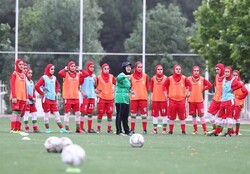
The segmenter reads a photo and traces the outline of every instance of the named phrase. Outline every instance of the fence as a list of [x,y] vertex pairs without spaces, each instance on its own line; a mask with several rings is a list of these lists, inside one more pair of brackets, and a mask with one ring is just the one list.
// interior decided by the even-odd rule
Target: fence
[[4,100],[4,96],[7,92],[7,88],[5,84],[1,81],[0,82],[0,114],[3,114],[5,112],[6,108],[6,106]]

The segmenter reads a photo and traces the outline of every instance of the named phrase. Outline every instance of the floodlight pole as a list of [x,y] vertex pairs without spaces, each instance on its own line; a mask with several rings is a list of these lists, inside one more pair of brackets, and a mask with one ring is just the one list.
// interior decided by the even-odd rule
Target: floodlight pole
[[82,59],[83,45],[83,0],[80,0],[80,41],[79,56],[79,68],[82,69]]
[[16,0],[16,7],[15,22],[15,62],[18,58],[18,32],[19,22],[18,24],[19,18],[19,0]]
[[[209,95],[208,91],[205,91],[204,100],[204,113],[207,113],[208,107],[208,93]],[[205,75],[205,79],[209,80],[208,65],[208,61],[206,60]]]
[[145,53],[146,49],[145,51],[146,45],[146,0],[143,0],[143,31],[142,35],[143,33],[142,38],[142,60],[143,68],[143,72],[145,72]]

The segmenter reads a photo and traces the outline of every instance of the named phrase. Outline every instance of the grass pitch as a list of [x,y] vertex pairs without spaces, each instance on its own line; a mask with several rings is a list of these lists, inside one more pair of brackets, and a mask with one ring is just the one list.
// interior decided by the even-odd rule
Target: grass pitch
[[[148,134],[144,135],[145,143],[142,148],[132,148],[129,144],[129,137],[117,136],[114,134],[111,135],[106,133],[106,123],[103,119],[102,128],[103,133],[97,134],[60,134],[53,118],[49,122],[54,133],[50,134],[41,133],[29,135],[30,141],[21,140],[22,136],[18,134],[9,134],[9,118],[0,118],[0,173],[5,174],[58,174],[66,173],[66,166],[62,163],[60,154],[47,153],[43,145],[45,141],[49,136],[68,137],[75,143],[83,147],[86,152],[86,162],[80,167],[83,174],[194,174],[198,173],[203,174],[214,174],[218,173],[235,174],[245,174],[249,172],[250,158],[250,125],[242,125],[241,130],[242,136],[232,137],[207,137],[202,134],[192,135],[192,128],[191,123],[187,123],[187,135],[181,135],[179,129],[179,123],[176,122],[174,135],[164,135],[160,134],[154,135],[151,133],[152,127],[152,120],[148,120]],[[136,132],[141,134],[141,123],[139,119],[136,126]],[[44,130],[44,126],[41,118],[38,119],[40,130]],[[71,128],[73,131],[73,118],[71,118]],[[160,133],[162,128],[158,128]]]

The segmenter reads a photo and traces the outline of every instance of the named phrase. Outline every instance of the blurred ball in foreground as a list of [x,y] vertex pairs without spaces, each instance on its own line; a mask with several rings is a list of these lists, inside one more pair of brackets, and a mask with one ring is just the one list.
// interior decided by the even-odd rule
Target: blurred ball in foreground
[[86,157],[86,154],[84,150],[81,146],[74,144],[71,145],[69,145],[64,148],[61,154],[61,156],[62,162],[68,165],[76,167],[82,165]]
[[129,142],[129,144],[133,147],[139,147],[139,148],[143,147],[144,143],[144,137],[140,134],[134,134],[130,137]]
[[60,153],[62,150],[62,140],[59,138],[55,136],[50,136],[52,137],[47,138],[44,144],[44,146],[47,151],[47,152],[52,153],[50,152],[55,153]]

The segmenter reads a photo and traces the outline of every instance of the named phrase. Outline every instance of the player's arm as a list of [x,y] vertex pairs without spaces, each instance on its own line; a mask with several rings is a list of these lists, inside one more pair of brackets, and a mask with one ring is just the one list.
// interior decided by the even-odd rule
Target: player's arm
[[239,100],[241,100],[245,99],[248,94],[248,91],[244,84],[243,83],[241,90],[243,94],[238,97]]
[[242,83],[241,82],[236,80],[237,79],[234,79],[231,85],[232,90],[234,91],[238,89],[242,88]]
[[150,79],[148,75],[146,77],[146,88],[148,92],[150,89]]
[[66,73],[68,70],[67,69],[67,65],[66,67],[58,72],[59,77],[64,78],[66,77]]
[[60,89],[60,82],[59,84],[58,80],[56,80],[55,87],[55,92],[58,93],[59,93]]
[[152,76],[150,83],[150,89],[153,94],[154,85],[154,81]]
[[15,88],[16,74],[17,73],[12,73],[11,76],[10,82],[10,86],[12,98],[16,98]]
[[212,83],[204,78],[204,90],[203,88],[204,92],[206,90],[210,90],[208,89],[212,88],[213,84],[212,86]]
[[116,79],[112,74],[112,83],[113,85],[112,90],[112,94],[114,94],[116,90],[116,85],[115,87],[116,83]]
[[168,91],[170,82],[169,78],[167,78],[163,85],[162,85],[165,97],[168,98]]
[[44,95],[45,91],[41,90],[41,87],[45,85],[45,82],[43,78],[41,77],[37,83],[35,85],[35,89],[40,95]]
[[187,79],[189,78],[185,78],[185,85],[188,91],[187,92],[187,96],[188,98],[191,94],[192,90],[192,86],[191,82]]

